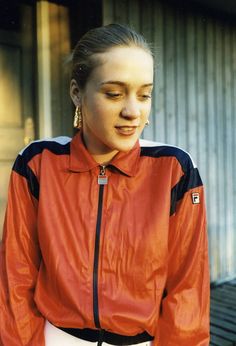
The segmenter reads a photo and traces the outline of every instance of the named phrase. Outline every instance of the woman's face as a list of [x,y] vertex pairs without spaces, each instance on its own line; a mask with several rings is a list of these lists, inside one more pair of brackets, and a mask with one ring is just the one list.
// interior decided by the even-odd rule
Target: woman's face
[[82,112],[83,124],[83,135],[85,143],[88,149],[97,161],[109,160],[119,151],[129,151],[134,145],[142,132],[149,115],[151,107],[151,95],[153,83],[153,59],[147,52],[140,48],[134,47],[115,47],[105,53],[97,54],[97,58],[103,62],[93,70],[84,90],[80,95],[80,103]]

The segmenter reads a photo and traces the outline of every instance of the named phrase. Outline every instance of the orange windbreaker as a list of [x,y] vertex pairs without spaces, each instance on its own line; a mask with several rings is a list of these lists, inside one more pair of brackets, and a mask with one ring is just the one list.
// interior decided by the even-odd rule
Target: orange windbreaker
[[133,149],[126,153],[119,152],[106,168],[100,167],[86,150],[79,132],[71,139],[66,137],[34,142],[19,154],[15,162],[11,176],[1,252],[1,280],[0,291],[1,305],[0,334],[1,346],[44,346],[44,325],[45,319],[60,327],[102,329],[128,336],[146,332],[155,338],[152,344],[160,346],[209,346],[209,275],[205,210],[203,186],[197,170],[188,154],[176,147],[154,144],[147,146],[137,143]]

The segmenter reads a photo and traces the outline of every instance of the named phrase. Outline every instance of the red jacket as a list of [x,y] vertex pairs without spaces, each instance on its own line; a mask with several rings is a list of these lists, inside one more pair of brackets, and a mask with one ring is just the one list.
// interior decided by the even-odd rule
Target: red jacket
[[188,154],[176,147],[161,145],[147,147],[137,144],[130,152],[117,154],[104,172],[87,151],[79,133],[71,140],[66,137],[59,137],[52,140],[36,141],[29,145],[16,159],[11,177],[1,253],[1,316],[0,325],[2,346],[18,346],[23,345],[44,346],[44,324],[45,318],[57,326],[76,328],[100,328],[124,335],[135,335],[145,331],[155,337],[154,346],[209,346],[209,276],[204,193],[201,179]]

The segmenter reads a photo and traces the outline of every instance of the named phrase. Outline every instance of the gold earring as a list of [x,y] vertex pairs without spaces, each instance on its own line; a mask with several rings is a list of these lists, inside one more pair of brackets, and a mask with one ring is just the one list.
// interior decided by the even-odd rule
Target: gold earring
[[145,126],[149,126],[150,122],[147,118],[146,124],[145,122]]
[[74,128],[81,129],[82,125],[82,114],[81,110],[79,106],[76,106],[74,118],[73,124]]

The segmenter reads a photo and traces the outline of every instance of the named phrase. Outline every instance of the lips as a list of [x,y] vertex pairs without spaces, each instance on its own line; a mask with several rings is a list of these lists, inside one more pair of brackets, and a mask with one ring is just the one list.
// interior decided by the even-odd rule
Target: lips
[[129,136],[133,135],[136,131],[137,126],[115,126],[115,127],[119,134],[127,136]]

